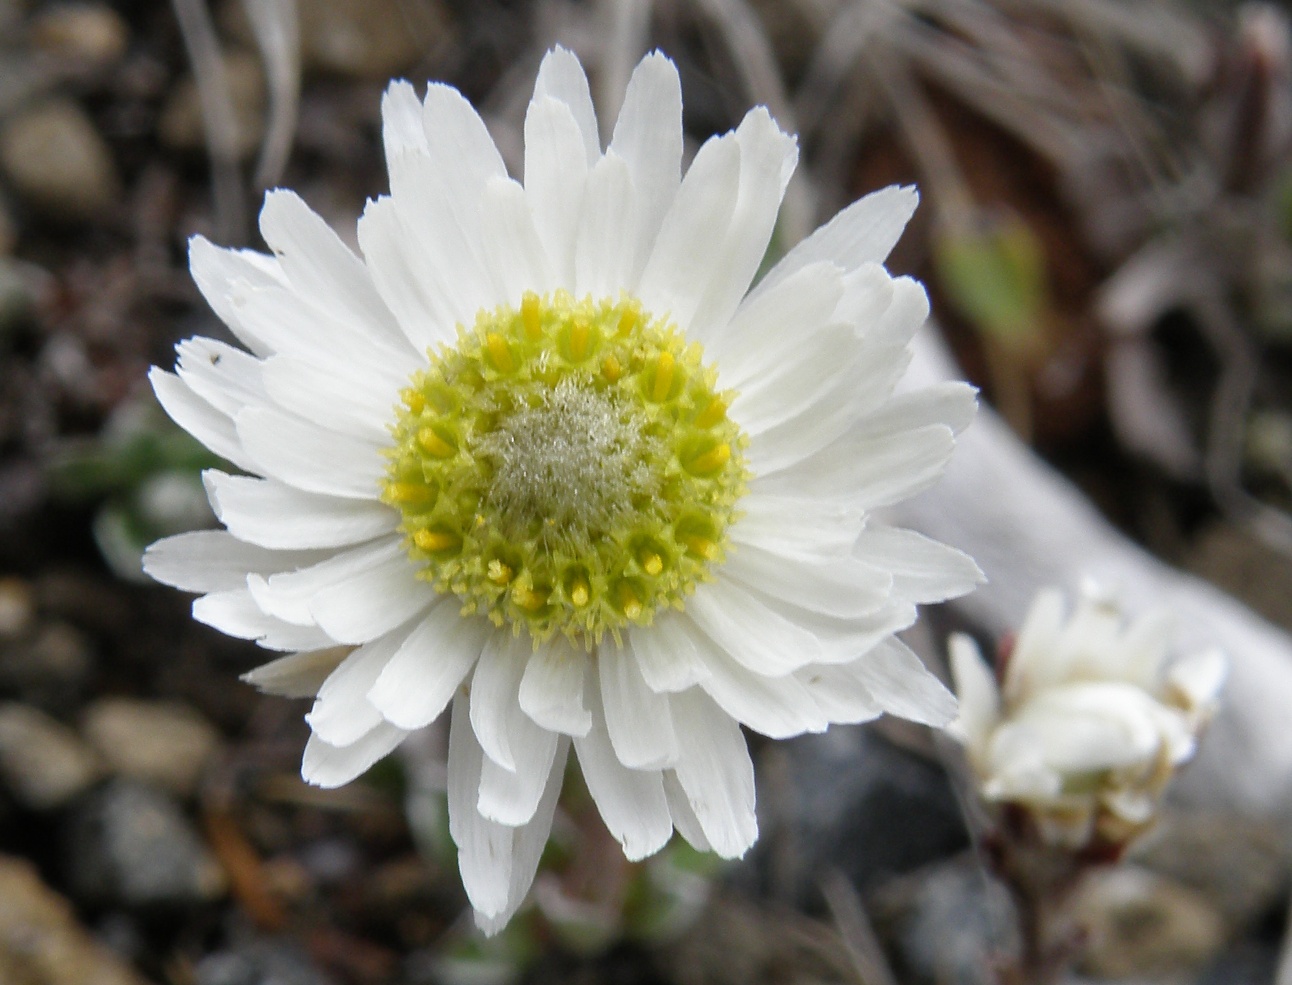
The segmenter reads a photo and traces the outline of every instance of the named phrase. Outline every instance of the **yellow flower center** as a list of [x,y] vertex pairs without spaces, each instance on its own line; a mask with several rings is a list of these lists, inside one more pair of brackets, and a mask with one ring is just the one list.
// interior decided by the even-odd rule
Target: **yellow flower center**
[[458,343],[431,355],[429,368],[415,373],[401,397],[382,500],[400,509],[408,554],[435,589],[461,597],[464,614],[483,613],[497,625],[527,631],[536,644],[558,633],[589,649],[609,632],[617,643],[628,624],[648,625],[661,606],[683,607],[684,597],[722,561],[736,502],[745,490],[744,433],[725,415],[734,393],[715,391],[716,372],[671,323],[645,314],[636,298],[577,300],[560,290],[550,297],[527,293],[518,309],[508,306],[478,313],[473,329],[458,328]]

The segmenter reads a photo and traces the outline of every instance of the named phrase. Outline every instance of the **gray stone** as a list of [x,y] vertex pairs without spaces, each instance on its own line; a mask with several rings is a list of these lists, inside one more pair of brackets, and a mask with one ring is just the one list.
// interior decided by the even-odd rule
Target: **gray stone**
[[890,876],[908,872],[964,848],[969,840],[953,793],[942,769],[929,760],[888,741],[870,727],[837,726],[822,735],[806,735],[768,748],[760,761],[760,818],[765,834],[755,851],[756,870],[765,885],[777,897],[808,905],[817,899],[816,886],[825,867],[838,869],[863,892]]
[[16,577],[0,577],[0,640],[11,640],[26,634],[34,625],[36,614],[35,597],[30,585],[25,581]]
[[0,855],[0,981],[14,985],[146,985],[143,979],[113,953],[94,940],[76,920],[68,902],[44,884],[30,862]]
[[100,698],[88,705],[82,720],[82,732],[113,772],[123,776],[149,782],[182,796],[192,795],[207,764],[219,748],[220,738],[215,728],[194,709],[181,703],[123,698]]
[[35,47],[49,54],[75,64],[82,69],[100,69],[118,62],[125,55],[129,41],[129,27],[121,16],[106,4],[85,2],[58,3],[45,8],[32,20],[29,33],[30,40]]
[[108,147],[80,106],[71,100],[56,98],[30,107],[8,118],[0,129],[0,168],[7,176],[16,194],[30,206],[51,215],[70,220],[86,220],[100,218],[115,206],[120,196],[120,181]]
[[[239,159],[248,159],[258,148],[263,131],[266,95],[263,72],[257,57],[245,51],[230,51],[224,55],[223,63],[236,129],[235,152]],[[174,149],[189,151],[206,149],[207,143],[199,93],[195,80],[190,76],[182,80],[167,100],[159,120],[158,131],[163,143]]]
[[154,907],[200,903],[220,896],[226,886],[223,871],[172,799],[154,788],[129,780],[113,780],[78,804],[66,833],[68,881],[77,897],[93,903],[113,903],[136,907]]
[[1219,956],[1226,941],[1224,918],[1203,894],[1137,866],[1123,865],[1091,873],[1082,884],[1072,905],[1072,916],[1088,935],[1080,966],[1084,972],[1101,978],[1120,979],[1139,977],[1156,979],[1185,975],[1193,977]]
[[91,642],[85,634],[69,624],[56,620],[51,620],[44,623],[28,636],[6,643],[0,638],[0,684],[14,691],[26,701],[44,708],[62,708],[73,702],[88,677],[94,661],[94,650]]
[[292,944],[269,939],[261,939],[205,956],[194,968],[194,985],[331,985],[333,980],[317,969],[305,954]]
[[0,775],[15,801],[32,810],[43,811],[63,806],[85,790],[101,775],[101,765],[94,753],[73,730],[35,708],[16,703],[0,704]]
[[893,955],[895,967],[902,981],[943,985],[997,985],[996,964],[1004,956],[1017,955],[1019,944],[1015,912],[1007,890],[985,873],[972,855],[962,855],[887,883],[871,897],[870,906],[875,928]]

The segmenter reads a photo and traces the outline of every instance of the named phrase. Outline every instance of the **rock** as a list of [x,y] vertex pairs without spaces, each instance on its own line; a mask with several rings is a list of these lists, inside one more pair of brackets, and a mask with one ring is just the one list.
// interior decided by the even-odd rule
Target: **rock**
[[18,196],[32,207],[53,216],[70,220],[90,220],[100,218],[117,204],[120,193],[120,181],[108,147],[80,106],[71,100],[59,98],[49,100],[26,109],[7,119],[0,130],[0,165]]
[[1006,888],[985,874],[974,856],[962,855],[888,882],[873,894],[869,904],[877,933],[886,942],[901,980],[932,985],[996,985],[995,962],[1002,957],[1017,954],[1020,945],[1014,908]]
[[66,834],[68,881],[77,897],[91,903],[112,903],[141,908],[196,904],[219,897],[225,888],[224,872],[173,801],[158,790],[134,781],[119,779],[111,781],[77,806]]
[[0,855],[0,981],[17,985],[146,985],[145,981],[114,954],[95,941],[75,920],[70,904],[41,881],[34,867],[25,861]]
[[29,703],[48,709],[65,707],[74,701],[90,672],[94,662],[94,649],[88,637],[75,627],[58,620],[51,620],[42,624],[31,634],[5,645],[0,642],[0,684],[14,691]]
[[34,624],[36,613],[34,593],[27,582],[17,577],[0,577],[0,640],[11,640],[26,634]]
[[[4,196],[0,194],[0,256],[9,256],[13,251],[17,243],[18,231],[8,201]],[[0,318],[9,318],[3,310],[11,307],[12,301],[0,296]],[[1,289],[6,295],[14,289],[10,286]],[[5,335],[4,330],[0,327],[0,340]]]
[[82,732],[113,772],[129,778],[147,781],[181,796],[190,796],[195,792],[202,772],[220,745],[219,733],[196,711],[183,703],[119,698],[100,698],[87,707],[82,722]]
[[1224,813],[1167,809],[1157,825],[1133,851],[1134,862],[1200,892],[1221,913],[1233,935],[1248,931],[1286,903],[1292,867],[1282,825]]
[[228,950],[221,951],[208,955],[198,962],[193,972],[195,985],[331,985],[333,980],[319,971],[301,950],[289,942],[270,939],[258,939]]
[[837,868],[864,892],[885,878],[909,871],[963,849],[969,841],[954,795],[942,769],[926,759],[890,743],[870,727],[835,727],[823,734],[803,736],[769,748],[761,761],[760,804],[773,816],[764,823],[766,834],[754,851],[758,871],[777,896],[808,903],[817,899],[817,884],[824,867]]
[[1073,900],[1073,915],[1089,934],[1081,965],[1082,971],[1103,978],[1123,979],[1133,977],[1159,978],[1189,972],[1193,977],[1221,954],[1226,938],[1223,916],[1201,893],[1140,867],[1124,865],[1091,873]]
[[[236,50],[225,53],[223,61],[237,132],[235,147],[238,159],[248,159],[258,148],[263,131],[266,95],[264,76],[258,59],[248,52]],[[158,130],[163,143],[175,150],[191,151],[206,149],[207,143],[199,94],[195,80],[190,75],[180,82],[168,99],[161,113]]]
[[45,8],[32,21],[29,34],[31,43],[37,48],[82,68],[97,69],[113,65],[125,55],[129,41],[129,29],[123,18],[113,9],[101,3],[62,3]]
[[29,809],[43,811],[62,806],[87,789],[101,774],[101,765],[91,749],[82,742],[75,731],[36,709],[17,703],[0,704],[0,775],[16,801]]
[[[444,4],[438,0],[409,4],[399,0],[299,0],[297,5],[302,59],[306,70],[326,72],[360,80],[383,81],[408,70],[438,42],[442,42],[451,25]],[[253,44],[253,36],[240,3],[227,3],[223,19],[232,33],[248,45]]]

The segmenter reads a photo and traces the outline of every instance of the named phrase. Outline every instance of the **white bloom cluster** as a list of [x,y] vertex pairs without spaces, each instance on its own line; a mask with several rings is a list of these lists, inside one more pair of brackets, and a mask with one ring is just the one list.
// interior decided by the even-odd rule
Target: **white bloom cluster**
[[1092,584],[1084,586],[1071,617],[1066,617],[1063,594],[1055,588],[1039,592],[1014,643],[993,673],[971,638],[957,633],[950,641],[951,663],[961,714],[947,730],[964,744],[984,800],[1023,806],[1044,843],[1073,850],[1101,844],[1114,848],[1124,844],[1153,820],[1162,792],[1177,767],[1193,755],[1199,730],[1211,714],[1226,673],[1227,661],[1218,651],[1203,651],[1166,664],[1173,623],[1166,611],[1151,612],[1128,624],[1116,603]]
[[670,60],[651,54],[634,71],[608,146],[603,148],[586,78],[576,57],[558,48],[544,59],[526,118],[523,182],[510,177],[479,115],[455,89],[432,83],[423,100],[407,82],[391,84],[382,105],[391,194],[370,202],[358,225],[359,257],[291,192],[269,193],[259,223],[271,255],[191,242],[191,270],[204,295],[246,350],[201,337],[180,344],[177,372],[153,371],[154,391],[174,419],[241,472],[207,472],[209,499],[226,530],[191,533],[155,543],[145,561],[153,578],[196,593],[195,619],[286,654],[247,676],[266,691],[314,698],[302,775],[319,786],[343,785],[448,711],[448,811],[465,887],[482,927],[496,931],[524,900],[547,838],[571,747],[607,826],[633,860],[660,850],[676,828],[692,845],[734,858],[756,840],[754,776],[741,725],[778,738],[890,713],[941,726],[954,715],[954,699],[893,634],[914,622],[917,604],[964,594],[981,576],[960,552],[876,520],[874,511],[918,492],[937,479],[976,406],[972,388],[955,383],[894,395],[928,305],[921,285],[881,266],[917,203],[913,189],[892,187],[858,201],[791,251],[752,290],[798,150],[761,107],[733,132],[707,140],[683,175],[680,80]]

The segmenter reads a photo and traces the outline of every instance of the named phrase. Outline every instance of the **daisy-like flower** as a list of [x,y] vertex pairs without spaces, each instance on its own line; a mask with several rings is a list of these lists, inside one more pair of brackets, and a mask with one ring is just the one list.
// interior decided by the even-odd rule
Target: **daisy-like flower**
[[246,675],[267,692],[315,696],[302,775],[320,786],[342,785],[449,710],[448,808],[466,890],[483,928],[497,930],[523,900],[548,835],[570,745],[607,826],[633,860],[658,851],[676,827],[692,845],[735,858],[756,840],[754,774],[740,725],[777,738],[890,713],[942,725],[954,714],[954,699],[893,634],[913,622],[917,604],[965,593],[981,576],[962,553],[878,521],[871,513],[934,482],[974,409],[973,390],[958,384],[893,395],[928,305],[919,283],[889,276],[881,264],[917,203],[911,188],[889,188],[855,203],[792,251],[750,292],[796,160],[796,145],[761,107],[701,147],[683,178],[680,85],[673,63],[655,53],[635,69],[608,147],[603,150],[585,75],[575,56],[558,48],[544,58],[526,117],[523,182],[510,177],[479,116],[454,88],[392,83],[382,105],[391,194],[369,203],[358,225],[359,258],[291,192],[269,193],[259,223],[272,256],[191,242],[191,269],[205,297],[248,351],[199,337],[180,344],[177,373],[153,370],[153,388],[172,418],[246,474],[206,473],[210,501],[227,530],[190,533],[154,544],[145,563],[154,578],[196,593],[196,619],[286,655]]
[[1193,756],[1199,731],[1211,715],[1226,673],[1226,659],[1217,651],[1202,651],[1167,663],[1173,621],[1166,611],[1154,611],[1128,623],[1115,601],[1093,584],[1086,584],[1070,617],[1066,617],[1063,594],[1055,588],[1039,592],[1015,641],[995,672],[989,669],[973,640],[959,633],[950,639],[951,662],[961,713],[948,731],[964,743],[984,800],[1022,806],[1044,844],[1068,850],[1122,847],[1151,823],[1165,787],[1177,767]]

